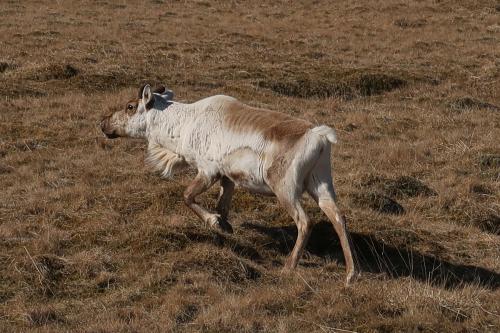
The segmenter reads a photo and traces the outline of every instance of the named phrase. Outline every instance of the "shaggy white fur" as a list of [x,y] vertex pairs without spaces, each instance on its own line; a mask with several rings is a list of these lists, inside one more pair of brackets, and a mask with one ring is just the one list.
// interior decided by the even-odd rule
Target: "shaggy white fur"
[[[228,231],[233,231],[226,218],[235,185],[255,193],[275,195],[294,220],[298,228],[298,237],[291,255],[284,268],[290,269],[296,266],[312,228],[312,224],[301,205],[300,200],[303,192],[308,192],[329,218],[339,236],[346,260],[348,274],[346,284],[356,276],[351,243],[345,222],[336,205],[330,162],[331,144],[337,142],[335,130],[325,125],[315,127],[308,122],[277,112],[250,107],[229,96],[219,95],[206,98],[191,104],[179,103],[171,100],[171,95],[153,94],[147,85],[143,90],[134,113],[118,112],[104,119],[101,125],[105,133],[110,137],[123,136],[143,138],[148,141],[147,162],[164,177],[169,178],[177,171],[189,166],[198,170],[198,174],[184,193],[185,203],[207,224]],[[195,198],[213,185],[219,179],[222,187],[216,215],[196,203]]]

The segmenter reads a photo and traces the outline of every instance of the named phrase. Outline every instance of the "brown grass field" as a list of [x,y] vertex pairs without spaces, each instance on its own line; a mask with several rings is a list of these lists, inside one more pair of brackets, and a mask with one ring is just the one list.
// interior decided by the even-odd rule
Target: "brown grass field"
[[[33,1],[1,0],[0,13],[0,332],[186,332],[500,332],[500,2],[487,0],[279,1]],[[251,105],[273,109],[336,128],[340,141],[333,149],[334,177],[341,207],[349,224],[364,274],[352,287],[344,288],[345,268],[339,241],[326,217],[305,197],[308,213],[317,223],[303,259],[295,273],[281,274],[281,267],[294,242],[297,228],[273,198],[260,197],[237,190],[230,218],[236,233],[230,235],[207,229],[183,203],[182,193],[193,172],[169,181],[161,179],[144,165],[145,145],[141,140],[106,140],[97,126],[102,115],[111,109],[123,106],[143,82],[162,83],[175,91],[177,101],[192,101],[214,94],[229,94]],[[212,208],[219,190],[217,185],[200,200]]]

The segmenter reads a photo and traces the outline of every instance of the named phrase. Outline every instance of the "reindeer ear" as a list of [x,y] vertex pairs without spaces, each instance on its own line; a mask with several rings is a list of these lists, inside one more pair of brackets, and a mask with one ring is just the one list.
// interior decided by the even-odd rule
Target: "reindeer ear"
[[154,97],[149,84],[146,84],[142,90],[142,95],[141,97],[143,102],[146,107],[146,109],[150,109],[154,103]]
[[162,97],[163,97],[168,100],[171,101],[174,99],[174,92],[171,90],[166,89],[164,93],[162,93]]
[[165,93],[166,89],[163,85],[159,85],[161,86],[158,86],[153,89],[153,93],[156,93],[162,95]]
[[154,94],[155,93],[160,95],[164,98],[168,100],[173,100],[174,95],[173,91],[168,89],[164,86],[162,85],[158,85],[160,86],[157,86],[152,90]]
[[138,98],[141,99],[142,99],[144,90],[145,88],[148,84],[142,84],[140,88],[139,89],[138,94]]

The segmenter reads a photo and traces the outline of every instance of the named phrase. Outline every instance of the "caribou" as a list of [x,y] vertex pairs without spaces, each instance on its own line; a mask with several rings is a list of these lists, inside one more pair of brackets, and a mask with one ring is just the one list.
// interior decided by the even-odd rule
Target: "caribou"
[[[146,162],[166,179],[186,168],[194,168],[198,172],[183,194],[185,203],[204,223],[213,228],[232,233],[233,229],[227,218],[235,186],[259,194],[274,196],[296,224],[298,233],[292,252],[286,260],[283,270],[290,271],[296,267],[311,233],[313,224],[301,204],[302,195],[307,192],[330,220],[339,238],[345,259],[347,272],[346,285],[350,284],[359,273],[355,260],[355,255],[346,223],[337,205],[331,170],[331,145],[337,142],[336,133],[331,127],[324,125],[315,126],[310,122],[282,113],[247,105],[232,97],[221,95],[211,96],[189,104],[173,101],[173,93],[163,87],[153,89],[147,84],[140,88],[137,98],[129,101],[124,108],[104,116],[101,122],[101,129],[107,138],[129,137],[145,139],[148,144]],[[196,198],[207,190],[219,180],[221,188],[215,212],[211,212],[197,203]]]

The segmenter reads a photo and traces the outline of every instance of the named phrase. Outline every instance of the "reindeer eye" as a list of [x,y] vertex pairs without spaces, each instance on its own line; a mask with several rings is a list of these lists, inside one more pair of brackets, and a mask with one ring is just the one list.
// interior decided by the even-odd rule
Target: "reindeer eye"
[[128,104],[127,107],[128,110],[133,110],[134,109],[134,105],[130,104]]

